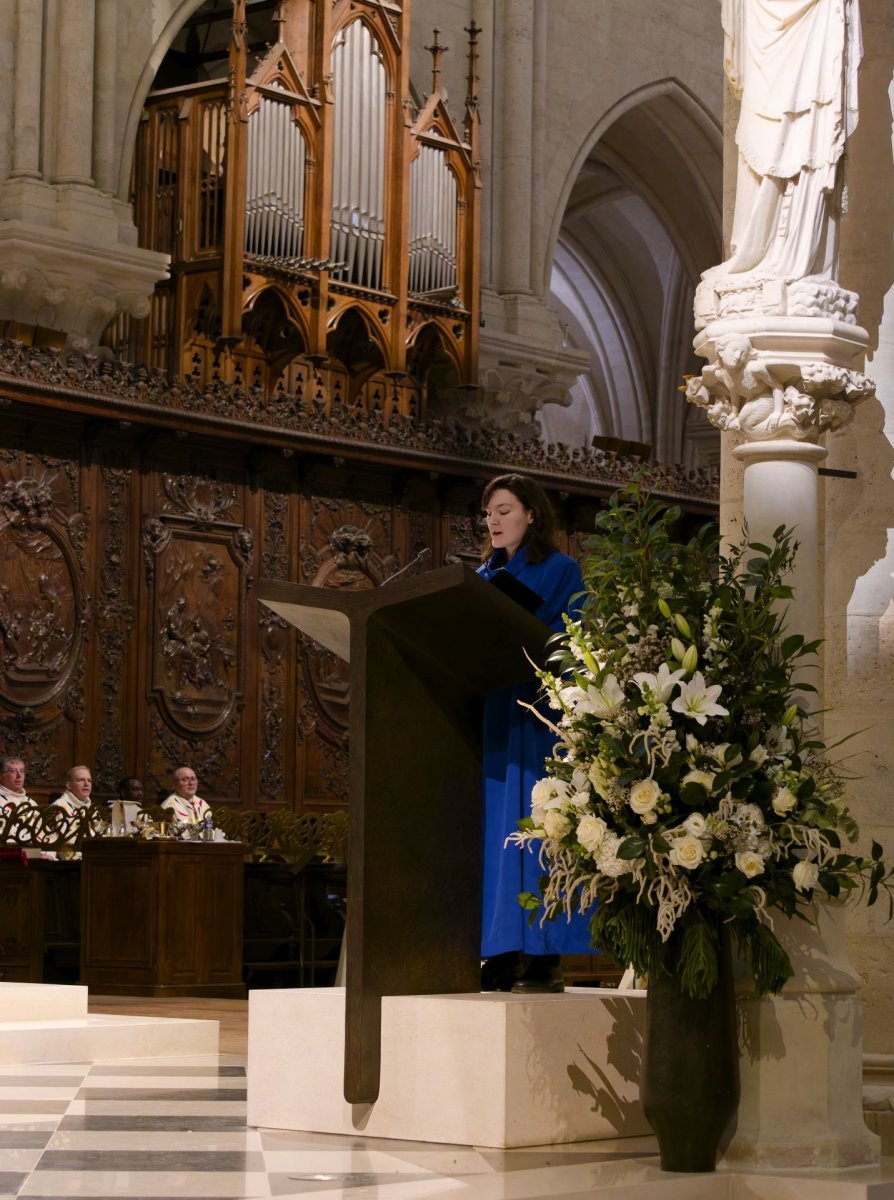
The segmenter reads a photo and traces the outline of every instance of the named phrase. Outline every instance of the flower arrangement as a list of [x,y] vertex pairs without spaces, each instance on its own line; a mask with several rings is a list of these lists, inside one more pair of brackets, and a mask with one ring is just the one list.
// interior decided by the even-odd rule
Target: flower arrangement
[[779,528],[770,545],[747,543],[722,554],[710,526],[684,544],[671,538],[680,511],[659,506],[635,484],[616,494],[598,520],[584,566],[587,593],[580,620],[569,620],[546,670],[538,672],[552,713],[535,712],[553,728],[557,742],[545,776],[533,788],[531,813],[510,840],[540,852],[542,895],[522,894],[521,903],[545,919],[591,910],[592,941],[641,975],[676,974],[684,994],[703,998],[716,987],[722,930],[729,928],[761,994],[779,991],[792,973],[791,963],[765,918],[772,909],[800,917],[817,892],[836,898],[859,888],[871,905],[891,882],[879,844],[872,842],[870,859],[842,848],[857,837],[858,829],[843,801],[845,777],[811,727],[803,696],[815,689],[802,677],[819,645],[784,629],[784,603],[792,594],[785,580],[797,550],[791,533]]

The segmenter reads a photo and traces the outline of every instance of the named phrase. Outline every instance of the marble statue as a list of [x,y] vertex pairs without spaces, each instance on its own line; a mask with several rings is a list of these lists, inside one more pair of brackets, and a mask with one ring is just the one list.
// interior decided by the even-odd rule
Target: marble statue
[[749,275],[790,281],[802,279],[835,280],[837,276],[837,239],[841,186],[840,164],[846,141],[857,122],[857,71],[862,54],[858,0],[722,0],[722,19],[725,36],[725,70],[742,103],[736,135],[739,163],[730,257],[709,274]]

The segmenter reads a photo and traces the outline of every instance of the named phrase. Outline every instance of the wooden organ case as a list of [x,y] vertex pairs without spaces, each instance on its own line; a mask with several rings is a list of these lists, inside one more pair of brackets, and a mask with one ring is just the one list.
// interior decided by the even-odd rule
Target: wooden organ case
[[439,87],[442,48],[435,30],[432,91],[417,109],[409,95],[409,0],[280,0],[235,0],[231,8],[208,2],[193,17],[147,99],[135,157],[134,200],[141,244],[171,254],[171,278],[156,289],[147,320],[120,320],[108,333],[109,344],[127,359],[205,382],[220,380],[260,390],[274,402],[282,394],[309,398],[327,410],[377,412],[415,422],[424,419],[431,389],[475,384],[477,362],[479,213],[477,55],[475,25],[468,30],[468,91],[462,130],[450,118]]

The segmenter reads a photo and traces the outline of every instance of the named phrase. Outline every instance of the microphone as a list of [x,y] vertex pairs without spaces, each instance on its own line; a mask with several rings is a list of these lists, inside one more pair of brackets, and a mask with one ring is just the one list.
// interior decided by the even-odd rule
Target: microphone
[[428,560],[432,555],[431,549],[427,547],[423,547],[416,556],[403,567],[385,579],[380,586],[383,586],[398,579],[414,567]]

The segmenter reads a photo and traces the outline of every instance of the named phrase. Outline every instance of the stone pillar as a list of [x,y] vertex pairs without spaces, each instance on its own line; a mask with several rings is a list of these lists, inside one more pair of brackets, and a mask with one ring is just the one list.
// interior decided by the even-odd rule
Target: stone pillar
[[[857,323],[857,294],[838,285],[837,246],[842,213],[844,145],[856,122],[856,74],[860,61],[858,5],[815,0],[789,15],[758,9],[752,0],[728,0],[724,7],[727,77],[741,103],[737,144],[727,138],[727,167],[736,162],[738,180],[730,255],[723,264],[705,273],[695,296],[696,351],[708,360],[701,375],[688,381],[687,399],[703,408],[712,424],[742,439],[731,455],[744,469],[741,510],[721,515],[725,531],[734,539],[739,515],[751,541],[766,542],[778,526],[794,526],[800,546],[791,579],[796,596],[788,611],[788,630],[812,640],[823,630],[819,552],[823,536],[817,467],[826,456],[823,435],[851,423],[856,403],[874,394],[874,384],[861,372],[870,337]],[[761,1167],[841,1167],[877,1161],[880,1142],[864,1125],[862,1113],[862,1007],[857,993],[860,981],[845,957],[842,910],[821,906],[816,928],[771,914],[774,930],[791,957],[796,974],[778,997],[762,1000],[742,998],[742,1096],[736,1132],[725,1154],[730,1164]],[[799,81],[799,108],[793,114],[790,101],[795,79]]]
[[499,185],[500,239],[498,288],[503,293],[530,294],[533,145],[532,89],[534,73],[534,0],[499,0],[496,13],[495,30],[497,41],[497,55],[503,101],[500,112],[499,156],[495,155]]
[[[92,153],[95,21],[95,0],[59,0],[58,23],[54,32],[56,41],[55,104],[55,162],[52,177],[54,183],[92,186]],[[66,53],[66,47],[77,47],[76,53]]]
[[796,975],[779,996],[758,1001],[746,994],[751,983],[742,979],[739,1000],[741,1051],[741,1097],[735,1134],[724,1155],[729,1167],[825,1169],[872,1163],[879,1159],[879,1138],[864,1125],[862,1106],[862,1009],[856,995],[861,981],[848,961],[845,943],[845,913],[841,904],[818,904],[812,914],[815,925],[780,918],[772,922],[774,931],[790,956]]
[[118,170],[115,136],[115,108],[118,44],[118,0],[97,0],[94,103],[93,120],[93,176],[99,189],[112,193],[116,191]]
[[[787,629],[812,640],[818,633],[821,588],[818,559],[820,537],[817,467],[827,454],[819,439],[828,431],[850,423],[856,403],[874,393],[874,384],[860,371],[869,335],[855,323],[856,296],[830,284],[757,287],[749,314],[729,279],[719,289],[711,279],[702,284],[695,304],[702,315],[713,302],[715,315],[696,336],[695,348],[709,362],[700,376],[690,379],[686,398],[703,408],[714,426],[744,437],[732,455],[744,464],[743,520],[750,541],[766,542],[779,525],[795,527],[801,544],[790,580],[796,594],[788,613]],[[779,997],[745,1003],[741,1101],[737,1130],[725,1156],[732,1163],[761,1167],[839,1167],[877,1161],[879,1140],[864,1127],[862,1115],[862,1007],[856,991],[860,981],[845,959],[840,913],[833,924],[826,917],[814,935],[805,935],[803,922],[777,919],[773,926],[791,955],[796,974]],[[804,308],[827,309],[823,316],[802,315]],[[767,291],[772,312],[759,311]]]
[[16,11],[14,112],[12,166],[10,174],[14,177],[40,177],[41,121],[41,67],[43,28],[43,0],[17,0]]

